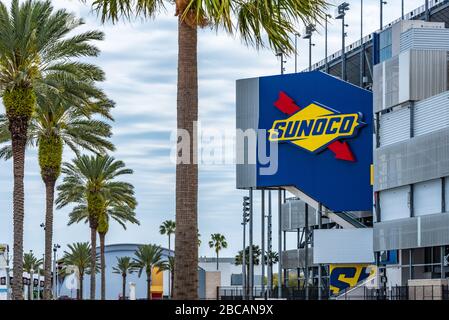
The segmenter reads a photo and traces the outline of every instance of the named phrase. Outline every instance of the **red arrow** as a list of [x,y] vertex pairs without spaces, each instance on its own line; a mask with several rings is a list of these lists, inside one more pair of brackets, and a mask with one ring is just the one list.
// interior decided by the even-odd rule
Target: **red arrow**
[[287,95],[287,94],[282,91],[281,91],[279,95],[279,98],[274,104],[280,111],[288,115],[292,115],[296,113],[300,110],[300,107],[295,104],[294,100]]
[[[301,108],[295,104],[294,100],[288,96],[284,91],[280,91],[279,98],[274,104],[280,111],[290,116],[298,112]],[[351,150],[349,145],[345,142],[336,141],[331,144],[328,147],[335,155],[337,159],[345,161],[355,162],[355,158]]]
[[327,147],[335,154],[336,159],[353,162],[355,162],[355,158],[347,142],[344,142],[336,141],[331,144]]

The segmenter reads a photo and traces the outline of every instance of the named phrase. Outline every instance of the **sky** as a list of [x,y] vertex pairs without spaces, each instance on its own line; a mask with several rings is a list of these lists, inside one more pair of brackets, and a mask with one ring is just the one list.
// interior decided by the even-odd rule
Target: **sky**
[[[99,30],[105,32],[105,40],[97,43],[102,55],[90,61],[103,68],[106,74],[106,81],[100,85],[117,104],[113,112],[114,119],[112,140],[117,149],[112,155],[134,170],[134,175],[124,178],[135,186],[138,205],[136,212],[141,226],[129,225],[125,232],[118,224],[112,223],[106,239],[107,244],[122,243],[153,243],[167,247],[167,237],[159,234],[159,226],[164,220],[175,219],[175,166],[169,158],[174,144],[170,136],[176,127],[177,23],[173,8],[169,6],[154,20],[141,20],[102,25],[94,12],[76,0],[52,0],[55,8],[66,8],[87,21],[78,31]],[[238,37],[231,36],[208,29],[199,31],[199,117],[201,128],[224,131],[235,130],[235,83],[237,79],[279,74],[280,62],[271,50],[256,51],[243,45]],[[222,256],[232,257],[241,249],[242,233],[241,224],[242,198],[247,192],[235,189],[235,166],[231,164],[200,164],[199,183],[199,228],[202,242],[200,256],[214,256],[214,251],[207,246],[211,233],[221,233],[226,236],[229,247],[221,252]],[[36,150],[28,149],[26,157],[25,180],[25,203],[24,252],[32,250],[38,257],[43,253],[44,233],[39,224],[44,223],[45,209],[45,198],[44,185],[40,177]],[[12,244],[12,161],[0,162],[0,243]],[[65,251],[67,243],[90,241],[89,228],[84,224],[67,226],[69,208],[55,210],[54,225],[54,242],[60,244]],[[348,1],[351,10],[347,13],[347,45],[360,39],[360,0]],[[364,36],[379,29],[379,0],[364,0]],[[329,23],[329,54],[338,51],[341,45],[341,32],[339,20]],[[313,38],[313,63],[324,59],[324,31],[319,27]],[[401,16],[401,0],[391,0],[384,6],[384,25]],[[300,39],[298,45],[298,70],[308,68],[308,41]],[[260,244],[260,212],[259,193],[255,194],[255,243]],[[423,4],[425,0],[406,0],[405,11],[410,11]],[[287,57],[286,73],[294,72],[294,57]],[[274,204],[273,230],[277,230],[277,210]],[[73,158],[73,154],[65,149],[64,160],[68,161]],[[294,247],[295,237],[290,234],[287,246]],[[273,236],[274,248],[277,248],[276,236]],[[329,13],[334,14],[336,8],[331,6]],[[9,6],[10,0],[0,1]],[[340,4],[334,0],[331,4]],[[0,110],[4,112],[2,104]]]

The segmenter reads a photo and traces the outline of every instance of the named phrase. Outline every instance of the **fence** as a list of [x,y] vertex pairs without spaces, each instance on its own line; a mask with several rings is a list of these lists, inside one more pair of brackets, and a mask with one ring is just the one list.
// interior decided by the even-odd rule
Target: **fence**
[[[266,286],[264,289],[261,287],[253,287],[253,295],[254,299],[275,299],[298,300],[329,300],[329,290],[324,288],[312,287],[307,288],[287,287],[281,287],[281,296],[279,297],[277,286],[270,290]],[[217,300],[242,300],[249,297],[249,287],[245,290],[241,287],[217,287]]]
[[381,289],[375,289],[365,288],[364,293],[364,300],[449,300],[449,291],[448,286],[444,285],[431,285],[427,286],[398,286],[389,288]]
[[[389,288],[375,288],[361,287],[357,290],[349,291],[344,294],[339,296],[338,300],[379,300],[388,301],[411,300],[449,300],[449,287],[446,285],[431,285],[427,286],[397,286]],[[329,289],[314,287],[304,288],[282,287],[281,297],[279,297],[277,288],[262,290],[262,287],[254,287],[253,293],[254,299],[274,299],[297,300],[324,300],[335,299],[338,297],[333,297],[329,295]],[[244,300],[249,298],[249,287],[246,291],[241,287],[217,287],[217,300]]]

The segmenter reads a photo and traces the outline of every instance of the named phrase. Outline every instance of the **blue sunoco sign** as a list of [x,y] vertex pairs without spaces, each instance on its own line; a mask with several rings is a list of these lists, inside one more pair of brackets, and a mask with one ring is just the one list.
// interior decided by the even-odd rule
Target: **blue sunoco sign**
[[[372,207],[371,165],[373,161],[373,110],[372,93],[321,72],[302,73],[247,79],[237,81],[237,128],[244,132],[253,129],[258,132],[259,139],[254,151],[257,161],[252,165],[248,163],[237,165],[237,188],[295,187],[302,192],[333,211],[371,211]],[[237,147],[237,157],[241,152],[241,148]]]

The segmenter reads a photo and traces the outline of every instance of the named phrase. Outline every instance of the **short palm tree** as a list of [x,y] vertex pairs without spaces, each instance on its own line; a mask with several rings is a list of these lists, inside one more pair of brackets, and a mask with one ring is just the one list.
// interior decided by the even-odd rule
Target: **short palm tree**
[[175,4],[175,14],[178,19],[178,62],[177,127],[180,133],[186,131],[189,135],[189,142],[182,146],[182,150],[177,155],[176,182],[176,228],[175,249],[176,253],[175,276],[175,289],[174,298],[179,299],[196,299],[198,295],[197,291],[198,277],[197,273],[198,254],[196,230],[198,223],[197,209],[198,179],[197,151],[195,141],[195,124],[198,120],[198,89],[197,34],[199,28],[207,26],[217,31],[224,31],[230,34],[239,34],[245,44],[257,49],[268,46],[276,51],[281,50],[287,53],[295,51],[290,36],[296,33],[295,25],[300,21],[310,23],[323,16],[327,4],[325,0],[175,0],[94,0],[91,5],[101,16],[102,21],[110,20],[116,23],[120,18],[129,19],[134,15],[153,18],[157,16],[167,4]]
[[268,267],[269,280],[268,284],[270,289],[273,288],[273,265],[279,262],[279,255],[277,252],[271,251],[267,251],[265,256],[265,260],[266,264]]
[[94,274],[97,272],[92,272],[92,268],[91,259],[92,248],[88,242],[84,242],[82,243],[76,243],[68,245],[69,251],[64,251],[64,255],[62,259],[63,265],[63,273],[67,273],[66,270],[72,267],[76,267],[78,272],[78,276],[79,286],[77,290],[77,300],[83,300],[83,283],[85,274]]
[[[176,227],[176,223],[172,220],[166,220],[161,224],[159,228],[161,236],[162,235],[167,235],[168,237],[168,249],[171,250],[171,235],[175,233]],[[172,288],[172,270],[168,270],[169,272],[169,295],[171,298]]]
[[224,235],[217,233],[213,234],[211,234],[211,239],[209,242],[209,247],[214,249],[216,256],[217,261],[216,262],[216,267],[218,271],[219,269],[219,252],[223,249],[227,248],[228,244]]
[[[37,145],[41,176],[46,188],[45,251],[45,273],[44,298],[49,300],[51,292],[51,279],[53,223],[53,211],[55,184],[60,174],[64,146],[68,146],[75,154],[79,154],[81,148],[98,153],[104,153],[108,150],[114,150],[114,146],[106,139],[112,136],[110,125],[98,119],[92,119],[92,115],[99,114],[112,119],[108,111],[114,104],[106,99],[101,91],[95,88],[90,83],[80,84],[81,80],[65,84],[65,88],[61,88],[57,93],[49,90],[36,92],[37,98],[37,105],[28,129],[28,145],[32,146]],[[10,143],[0,150],[0,157],[8,159],[12,156],[9,131],[8,130],[9,123],[6,116],[0,116],[0,142],[6,142]],[[87,97],[87,93],[95,95],[94,99]]]
[[[111,156],[95,155],[91,156],[85,155],[76,158],[70,163],[64,163],[62,169],[64,176],[62,183],[56,188],[59,192],[56,202],[58,209],[70,204],[80,205],[85,204],[87,208],[89,225],[91,232],[91,247],[96,249],[96,239],[99,222],[99,218],[104,214],[107,209],[107,202],[123,205],[128,205],[131,209],[135,207],[134,189],[131,184],[121,181],[117,181],[117,177],[134,173],[131,169],[126,168],[124,162],[117,160]],[[90,299],[95,300],[95,285],[96,283],[95,274],[91,274],[90,283]],[[96,268],[96,256],[95,249],[91,253],[91,261],[93,268]]]
[[48,82],[47,75],[52,74],[52,78],[63,82],[89,69],[94,70],[90,64],[79,62],[79,57],[87,57],[96,56],[99,50],[89,42],[93,40],[102,40],[104,35],[100,32],[90,31],[75,35],[69,34],[84,22],[65,10],[54,10],[50,1],[24,1],[20,5],[18,0],[13,0],[9,11],[3,2],[0,2],[0,90],[9,123],[12,145],[14,180],[13,204],[14,238],[13,275],[15,280],[12,286],[13,299],[22,299],[23,247],[24,199],[24,167],[28,128],[30,120],[35,110],[36,102],[36,91],[46,88],[51,90],[53,84]]
[[30,274],[30,284],[28,287],[28,300],[31,300],[31,297],[33,293],[34,287],[33,281],[32,274],[33,273],[39,274],[39,269],[42,265],[42,259],[37,259],[32,252],[28,253],[25,253],[23,259],[23,267],[24,271]]
[[[254,266],[259,265],[260,261],[260,257],[262,253],[260,248],[256,245],[253,245],[252,250],[253,256],[252,261]],[[249,282],[249,271],[250,253],[249,255],[250,248],[248,245],[245,249],[245,256],[246,276],[246,284],[250,283]],[[243,250],[240,250],[236,256],[235,259],[235,265],[242,265],[243,263]],[[247,291],[249,287],[247,285]]]
[[153,245],[151,244],[147,245],[143,245],[138,248],[135,253],[135,257],[133,262],[138,271],[139,278],[144,271],[147,277],[147,299],[150,300],[152,299],[152,294],[151,290],[152,282],[152,274],[156,268],[158,273],[166,269],[166,264],[163,259],[161,246]]
[[126,298],[126,283],[127,275],[133,273],[135,270],[135,266],[132,261],[130,257],[117,257],[117,264],[113,269],[113,273],[115,273],[121,275],[122,279],[122,299],[125,300]]
[[[107,200],[105,204],[105,211],[99,216],[97,230],[99,235],[100,243],[100,253],[101,287],[101,299],[105,301],[106,295],[106,276],[105,269],[106,271],[105,256],[105,239],[106,235],[109,230],[109,223],[110,219],[117,221],[126,231],[126,223],[130,223],[140,225],[140,223],[136,216],[134,209],[137,204],[135,200],[131,207],[125,204],[118,204]],[[74,208],[69,215],[69,225],[83,221],[87,223],[89,220],[89,215],[86,203],[82,203]]]

